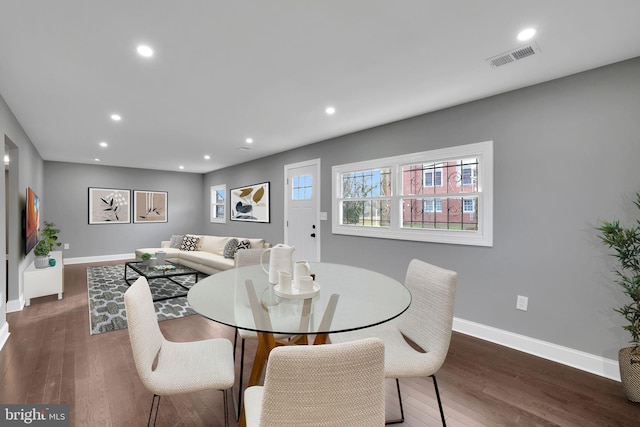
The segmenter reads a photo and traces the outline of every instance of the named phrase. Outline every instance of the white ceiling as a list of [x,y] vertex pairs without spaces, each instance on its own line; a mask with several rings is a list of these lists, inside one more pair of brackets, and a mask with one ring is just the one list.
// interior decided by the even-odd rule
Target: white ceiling
[[[435,1],[343,0],[319,1],[109,0],[0,0],[0,92],[44,160],[92,163],[100,157],[100,164],[177,171],[182,164],[185,172],[202,173],[348,133],[523,87],[640,55],[640,0],[473,0]],[[526,44],[515,39],[518,32],[529,25],[537,29],[535,40],[542,53],[493,69],[484,60]],[[150,60],[138,56],[135,49],[142,42],[151,45],[156,53]],[[240,150],[248,136],[255,140],[250,150]],[[124,117],[118,124],[109,119],[114,111]],[[338,110],[332,117],[323,112],[329,104]],[[105,150],[97,144],[103,140],[110,144]]]

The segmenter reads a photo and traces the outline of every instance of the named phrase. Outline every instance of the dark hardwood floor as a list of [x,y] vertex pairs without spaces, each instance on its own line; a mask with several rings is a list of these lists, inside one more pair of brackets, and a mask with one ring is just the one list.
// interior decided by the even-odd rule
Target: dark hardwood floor
[[[90,336],[89,331],[85,265],[65,265],[65,289],[63,301],[54,296],[33,299],[30,307],[7,315],[11,335],[0,353],[0,402],[40,404],[66,403],[70,405],[71,426],[145,426],[152,396],[140,382],[135,369],[126,330]],[[640,426],[640,405],[627,401],[619,383],[513,350],[454,332],[447,360],[437,376],[448,426]],[[218,390],[162,398],[158,422],[159,426],[224,426],[222,395]],[[431,379],[401,380],[406,420],[404,425],[409,427],[441,425]],[[169,340],[185,341],[216,337],[233,338],[233,329],[195,316],[161,322],[161,328]],[[388,380],[387,417],[394,417],[398,413],[394,382]],[[248,341],[246,367],[250,369],[255,343]]]

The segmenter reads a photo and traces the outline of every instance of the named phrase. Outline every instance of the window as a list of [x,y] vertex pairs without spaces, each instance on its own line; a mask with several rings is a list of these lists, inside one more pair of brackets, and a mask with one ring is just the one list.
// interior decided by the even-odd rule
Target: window
[[344,173],[340,176],[341,186],[340,208],[342,224],[371,227],[389,227],[390,197],[390,168],[377,168],[377,169],[363,170]]
[[432,163],[431,165],[423,165],[424,175],[424,187],[442,186],[442,171],[441,164]]
[[465,199],[463,199],[463,213],[475,213],[475,199],[469,198]]
[[438,212],[442,212],[442,199],[425,199],[424,202],[424,209],[423,207],[424,212],[430,212],[428,213]]
[[313,195],[312,192],[313,186],[312,179],[312,175],[303,175],[299,176],[293,176],[292,196],[292,200],[300,201],[305,200],[311,200]]
[[493,142],[486,142],[336,166],[332,167],[333,177],[333,233],[338,234],[485,246],[492,246],[492,214]]
[[217,186],[211,186],[211,203],[210,222],[219,223],[226,223],[226,185],[219,185]]
[[473,164],[463,164],[461,170],[462,168],[461,176],[462,180],[461,182],[463,186],[469,185],[473,185],[476,181],[476,177],[477,163]]

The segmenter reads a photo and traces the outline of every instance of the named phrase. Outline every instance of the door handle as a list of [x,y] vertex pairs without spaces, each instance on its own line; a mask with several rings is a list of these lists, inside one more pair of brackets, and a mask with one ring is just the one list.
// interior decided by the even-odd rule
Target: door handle
[[310,236],[315,238],[316,237],[316,233],[311,233],[311,235]]

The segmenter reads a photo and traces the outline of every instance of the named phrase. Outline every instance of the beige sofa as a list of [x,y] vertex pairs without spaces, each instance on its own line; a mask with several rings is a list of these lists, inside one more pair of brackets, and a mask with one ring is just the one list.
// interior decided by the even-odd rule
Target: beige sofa
[[[157,251],[164,251],[166,254],[166,260],[189,267],[209,275],[235,267],[235,258],[224,258],[224,252],[225,246],[233,237],[202,235],[188,235],[200,238],[196,251],[180,250],[175,243],[172,248],[172,241],[162,241],[160,247],[152,248],[144,248],[136,249],[136,258],[141,259],[142,254],[146,252],[154,256]],[[234,237],[240,242],[247,239],[250,243],[250,249],[266,249],[272,246],[263,239],[247,238]]]

